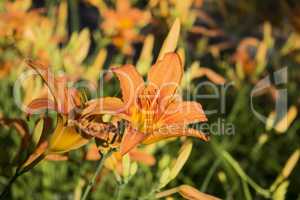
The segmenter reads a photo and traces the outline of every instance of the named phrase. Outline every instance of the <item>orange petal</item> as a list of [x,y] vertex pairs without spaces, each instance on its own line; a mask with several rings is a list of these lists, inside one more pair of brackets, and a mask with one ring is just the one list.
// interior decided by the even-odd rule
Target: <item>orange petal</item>
[[77,149],[86,144],[89,142],[89,139],[84,138],[77,132],[75,127],[71,126],[65,126],[65,125],[62,118],[60,116],[58,119],[57,125],[55,129],[53,134],[51,136],[48,149],[48,153],[52,154],[63,153],[73,150]]
[[120,86],[122,91],[122,98],[126,107],[129,108],[130,106],[137,97],[138,91],[139,91],[144,88],[144,81],[142,77],[137,71],[135,67],[131,65],[124,65],[124,66],[117,68],[113,68],[112,70],[117,76],[120,82]]
[[50,72],[50,70],[48,66],[40,62],[38,62],[31,60],[27,60],[26,62],[28,65],[30,67],[36,71],[41,77],[48,87],[52,95],[54,96],[56,102],[57,96],[56,98],[55,85],[55,79],[54,75]]
[[122,12],[128,12],[130,9],[130,4],[128,0],[117,0],[116,7],[117,11]]
[[52,154],[50,154],[45,157],[46,160],[55,161],[64,161],[68,160],[68,156],[66,155]]
[[124,155],[130,151],[143,141],[147,136],[144,134],[137,131],[132,128],[127,128],[125,131],[120,147],[120,151],[121,155]]
[[178,191],[183,198],[190,200],[222,200],[214,196],[208,195],[210,194],[203,193],[199,191],[195,188],[191,186],[187,185],[181,185],[180,187],[179,185]]
[[30,102],[27,106],[26,112],[29,114],[33,114],[35,112],[45,109],[49,109],[57,111],[57,108],[55,104],[51,99],[45,98],[37,98]]
[[200,104],[196,102],[182,101],[180,102],[175,102],[170,104],[165,111],[162,118],[162,122],[166,124],[176,124],[178,123],[187,125],[191,123],[202,122],[207,120],[206,116]]
[[99,151],[96,145],[97,144],[91,144],[88,149],[87,154],[86,152],[85,159],[88,160],[99,160],[101,156],[100,157]]
[[201,67],[199,68],[192,72],[194,73],[192,74],[193,78],[197,78],[202,76],[204,75],[211,81],[216,84],[225,84],[226,81],[225,78],[220,75],[211,69],[203,67]]
[[74,88],[68,88],[67,86],[68,82],[68,78],[65,76],[61,76],[56,78],[55,79],[55,97],[56,99],[59,112],[66,114],[68,113],[77,106],[80,106],[81,101],[80,96],[80,94],[78,90]]
[[160,90],[160,94],[161,98],[173,95],[178,87],[183,75],[183,66],[181,62],[180,57],[175,53],[167,53],[163,58],[163,59],[159,61],[155,64],[153,65],[148,74],[148,82],[152,85],[153,85]]
[[174,125],[174,126],[165,127],[165,128],[160,130],[153,133],[149,136],[142,142],[145,144],[149,144],[157,142],[161,140],[176,137],[180,137],[184,136],[195,137],[199,139],[204,141],[208,141],[208,136],[204,133],[200,131],[190,128],[186,128],[182,126],[178,125]]
[[27,64],[39,74],[49,89],[54,99],[54,102],[58,108],[57,110],[62,113],[66,114],[71,110],[78,104],[79,94],[77,90],[73,88],[70,89],[67,87],[68,79],[66,76],[55,77],[53,73],[50,70],[48,66],[43,64],[44,63],[36,62],[31,60],[27,60]]
[[87,102],[87,107],[83,110],[82,115],[88,115],[88,116],[92,115],[107,114],[114,114],[123,112],[125,110],[124,108],[124,104],[121,99],[114,97],[106,97],[102,98],[93,100]]
[[133,150],[129,152],[129,155],[132,160],[135,161],[142,163],[146,165],[151,166],[155,164],[156,162],[155,157],[150,154],[147,153],[137,149],[133,149]]

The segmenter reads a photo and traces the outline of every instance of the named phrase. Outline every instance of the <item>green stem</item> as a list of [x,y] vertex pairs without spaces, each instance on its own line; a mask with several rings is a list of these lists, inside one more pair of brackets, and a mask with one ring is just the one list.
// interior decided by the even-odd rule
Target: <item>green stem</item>
[[216,152],[220,155],[222,159],[230,165],[242,180],[243,181],[247,182],[257,193],[265,197],[266,198],[270,198],[271,194],[269,190],[263,188],[259,185],[245,173],[245,172],[241,167],[237,161],[224,149],[223,149],[222,145],[217,144],[216,142],[212,142],[212,145]]
[[247,182],[246,182],[242,180],[242,184],[245,196],[245,199],[248,200],[252,200],[252,197],[250,192],[249,189]]
[[92,178],[87,186],[81,199],[82,200],[86,200],[90,192],[96,181],[96,179],[98,176],[104,164],[104,162],[106,159],[107,158],[113,153],[113,149],[111,149],[105,154],[101,154],[101,158],[100,159],[96,170]]
[[210,181],[215,171],[221,162],[221,159],[217,159],[213,164],[205,178],[203,183],[201,187],[201,191],[205,192]]
[[118,184],[117,190],[116,191],[115,198],[113,199],[119,200],[121,198],[121,194],[123,189],[125,186],[124,184]]
[[227,121],[230,122],[234,122],[238,116],[239,112],[245,107],[246,104],[246,108],[248,106],[247,101],[248,103],[248,99],[247,99],[249,95],[248,94],[250,90],[250,87],[247,85],[242,88],[241,88],[237,97],[234,103],[234,105],[230,112],[230,113],[227,118]]
[[69,9],[70,11],[68,15],[69,15],[71,23],[71,32],[77,32],[79,31],[79,27],[80,23],[79,25],[78,8],[78,0],[70,0],[68,1],[69,5]]
[[2,200],[7,199],[4,197],[6,197],[10,190],[12,185],[16,180],[19,176],[21,174],[15,173],[15,175],[10,179],[8,183],[5,187],[0,196],[0,200],[4,199]]
[[158,190],[159,192],[157,185],[158,184],[154,184],[154,185],[150,191],[147,195],[140,198],[140,200],[144,200],[149,199],[154,196],[154,195]]

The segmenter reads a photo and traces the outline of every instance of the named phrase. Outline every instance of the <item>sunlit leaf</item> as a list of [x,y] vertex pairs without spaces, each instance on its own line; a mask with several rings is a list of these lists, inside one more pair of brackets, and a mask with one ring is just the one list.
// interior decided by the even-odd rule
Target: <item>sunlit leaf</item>
[[135,162],[134,161],[131,165],[130,170],[130,177],[134,176],[136,173],[138,169],[138,164]]
[[99,79],[101,71],[103,68],[107,55],[107,51],[105,49],[101,49],[98,53],[92,66],[89,67],[86,71],[84,75],[85,78],[90,81],[95,82]]
[[275,130],[279,133],[283,133],[286,132],[291,124],[295,119],[297,115],[298,111],[297,107],[295,106],[291,106],[288,111],[286,115],[281,119],[280,120],[275,126]]
[[298,162],[300,157],[300,149],[299,149],[295,151],[289,158],[284,167],[282,171],[282,176],[283,174],[284,178],[288,178]]
[[173,52],[176,50],[177,45],[179,37],[180,31],[180,20],[177,18],[173,24],[166,38],[165,39],[160,51],[159,55],[157,59],[157,60],[161,60],[164,56],[166,53]]
[[64,39],[66,36],[67,32],[66,28],[67,22],[67,16],[68,12],[67,1],[61,1],[61,2],[58,9],[57,25],[56,28],[56,34],[60,39]]
[[169,176],[170,178],[170,169],[168,168],[166,168],[162,173],[160,177],[158,189],[159,187],[160,189],[164,187],[169,183],[170,179]]
[[178,0],[174,1],[176,2],[176,10],[179,14],[180,20],[183,22],[181,23],[186,23],[188,19],[189,20],[192,18],[188,18],[191,16],[192,10],[190,7],[192,6],[193,0],[187,0],[185,1]]
[[149,71],[153,57],[152,54],[154,43],[154,37],[153,35],[149,35],[145,38],[143,48],[138,61],[137,64],[137,69],[140,74],[145,75]]
[[42,135],[44,127],[44,120],[42,117],[36,124],[32,137],[34,143],[37,144],[38,144]]
[[286,195],[289,184],[289,181],[285,181],[281,183],[277,189],[273,194],[272,199],[275,200],[284,200],[286,199],[285,196]]
[[188,159],[190,154],[191,153],[193,144],[192,143],[190,140],[187,140],[183,145],[180,150],[178,158],[177,158],[175,163],[173,167],[171,168],[170,173],[170,178],[171,180],[175,178],[179,173]]
[[288,178],[296,166],[299,160],[300,156],[300,149],[298,149],[291,155],[285,164],[281,172],[276,179],[272,185],[271,184],[270,190],[272,191],[276,190],[276,189],[284,180]]
[[131,165],[130,161],[131,163],[130,159],[129,154],[125,154],[122,158],[122,160],[123,174],[124,180],[128,181],[128,179],[130,175],[130,169]]

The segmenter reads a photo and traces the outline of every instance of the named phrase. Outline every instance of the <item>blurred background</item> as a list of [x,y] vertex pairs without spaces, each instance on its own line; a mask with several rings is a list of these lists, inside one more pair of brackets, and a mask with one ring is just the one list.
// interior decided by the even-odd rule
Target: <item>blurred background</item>
[[[300,120],[297,115],[299,109],[300,59],[300,3],[296,0],[253,0],[245,1],[223,0],[120,0],[116,1],[100,0],[21,0],[11,1],[0,1],[0,112],[1,121],[0,132],[0,189],[4,188],[15,169],[15,163],[24,139],[23,127],[7,119],[23,119],[26,123],[31,134],[37,117],[26,119],[26,114],[15,104],[14,84],[23,72],[28,70],[24,60],[30,58],[50,66],[52,71],[57,74],[64,72],[72,81],[89,81],[98,87],[102,87],[105,96],[121,96],[116,78],[108,74],[103,77],[104,85],[99,85],[100,73],[112,66],[119,66],[126,63],[133,63],[140,73],[145,75],[158,56],[162,44],[176,18],[180,19],[181,29],[177,49],[177,53],[182,57],[185,69],[181,90],[184,98],[198,100],[207,112],[208,126],[207,130],[211,135],[211,140],[206,143],[193,139],[193,148],[187,161],[177,177],[161,189],[161,191],[184,184],[192,186],[198,190],[223,199],[300,199],[300,167],[298,163],[300,151]],[[49,159],[40,163],[33,169],[19,178],[12,187],[8,199],[79,199],[83,189],[96,168],[97,150],[93,150],[92,144],[63,156]],[[141,147],[141,152],[131,158],[138,165],[122,189],[120,199],[137,199],[148,196],[149,190],[159,183],[164,170],[175,162],[180,148],[186,139],[182,138]],[[91,199],[113,199],[118,184],[116,177],[122,176],[117,164],[107,162],[92,192]],[[37,77],[25,81],[18,101],[26,104],[40,95],[44,88],[41,80]],[[267,77],[269,81],[261,90],[261,80]],[[168,199],[183,199],[179,194],[174,194]],[[202,95],[215,95],[219,93],[217,97],[208,98]],[[214,85],[207,84],[198,86],[206,80]],[[258,118],[258,112],[264,119]]]

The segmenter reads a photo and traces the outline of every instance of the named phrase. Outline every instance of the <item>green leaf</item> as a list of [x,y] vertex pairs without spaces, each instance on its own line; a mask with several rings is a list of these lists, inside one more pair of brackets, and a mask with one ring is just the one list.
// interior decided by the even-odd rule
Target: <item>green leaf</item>
[[158,188],[160,189],[166,186],[170,181],[169,177],[170,173],[170,169],[168,168],[166,168],[162,173],[159,181],[159,185]]
[[133,162],[130,167],[130,177],[134,176],[136,173],[138,169],[138,164],[135,162]]
[[145,39],[141,54],[137,63],[137,69],[140,74],[145,75],[146,75],[149,70],[153,57],[152,55],[154,43],[154,36],[152,35],[148,35]]
[[129,177],[130,177],[130,167],[131,167],[129,154],[125,154],[127,155],[124,155],[122,159],[123,173],[123,177],[125,182],[127,182]]
[[42,118],[40,119],[39,119],[35,126],[35,127],[32,137],[34,144],[37,145],[39,143],[41,136],[43,132],[44,123],[44,119]]
[[162,46],[157,60],[158,60],[162,59],[165,54],[170,52],[174,52],[177,46],[178,41],[180,33],[180,21],[178,17],[173,24]]
[[79,34],[77,41],[76,41],[77,43],[74,56],[75,56],[77,62],[80,63],[85,59],[88,54],[89,49],[90,45],[90,34],[89,29],[83,29]]
[[192,149],[192,145],[193,145],[191,141],[189,140],[185,142],[181,148],[179,155],[174,165],[171,170],[170,174],[170,178],[171,180],[175,178],[179,173],[188,159],[190,155]]
[[285,199],[285,195],[287,191],[289,185],[289,181],[284,181],[284,182],[280,184],[280,185],[274,193],[272,197],[273,200],[283,200]]

